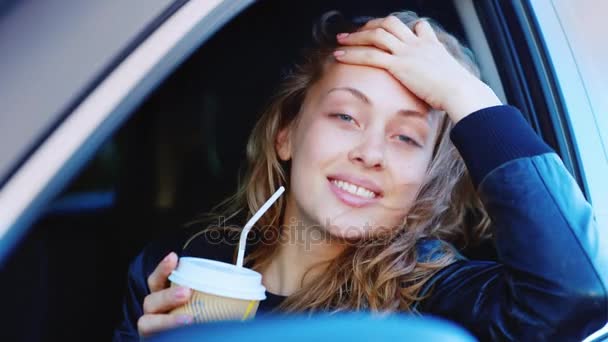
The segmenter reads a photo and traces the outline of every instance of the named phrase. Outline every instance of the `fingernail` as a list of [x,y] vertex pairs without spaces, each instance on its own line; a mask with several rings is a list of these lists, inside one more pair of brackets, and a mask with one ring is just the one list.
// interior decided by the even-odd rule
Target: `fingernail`
[[170,257],[173,252],[169,253],[162,261],[164,263],[168,262],[170,258]]
[[342,50],[337,50],[333,52],[333,54],[335,57],[339,57],[345,55],[346,52]]
[[338,34],[337,35],[337,39],[342,39],[348,36],[350,34],[348,33],[340,33]]
[[191,324],[193,321],[193,317],[189,315],[179,315],[178,317],[177,315],[177,320],[178,324],[184,325]]
[[188,289],[183,287],[179,287],[175,292],[175,298],[178,299],[183,299],[187,297]]

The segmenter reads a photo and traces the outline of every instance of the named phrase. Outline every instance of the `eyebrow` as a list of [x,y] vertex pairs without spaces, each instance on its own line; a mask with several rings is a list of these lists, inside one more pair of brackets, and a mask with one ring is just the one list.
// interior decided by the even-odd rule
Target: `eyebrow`
[[[348,92],[352,95],[366,104],[371,105],[372,102],[364,93],[357,89],[350,87],[338,87],[330,89],[325,95],[327,95],[335,91],[344,91]],[[427,120],[431,119],[426,113],[422,113],[416,110],[408,110],[402,109],[397,112],[404,116],[415,116]]]

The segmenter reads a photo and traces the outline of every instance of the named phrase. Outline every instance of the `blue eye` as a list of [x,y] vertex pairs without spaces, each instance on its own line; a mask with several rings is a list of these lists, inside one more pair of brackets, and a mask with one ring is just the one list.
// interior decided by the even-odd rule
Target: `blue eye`
[[405,143],[413,145],[417,147],[421,147],[420,146],[416,141],[409,137],[405,135],[399,135],[398,137],[400,141],[405,142]]
[[339,113],[335,114],[332,114],[332,116],[336,117],[341,120],[344,121],[349,122],[354,121],[354,118],[351,116],[347,114]]

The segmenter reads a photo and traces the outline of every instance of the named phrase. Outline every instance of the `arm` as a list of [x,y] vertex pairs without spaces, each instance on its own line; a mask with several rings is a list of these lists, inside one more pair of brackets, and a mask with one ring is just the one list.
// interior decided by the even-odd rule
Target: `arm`
[[173,309],[182,305],[189,300],[191,291],[180,286],[168,287],[168,276],[177,265],[178,261],[178,255],[170,251],[178,251],[180,256],[188,255],[230,262],[234,250],[233,246],[226,244],[212,244],[207,241],[205,234],[200,234],[201,228],[193,225],[187,229],[180,229],[150,244],[143,249],[130,264],[127,277],[126,293],[123,301],[121,322],[114,331],[113,341],[140,341],[140,334],[146,336],[156,332],[192,323],[192,317],[187,315],[168,314]]
[[169,288],[167,277],[177,265],[178,257],[175,253],[169,251],[178,249],[181,244],[181,240],[175,240],[171,238],[166,239],[149,245],[138,254],[129,267],[127,278],[126,294],[123,301],[121,321],[114,331],[113,341],[140,341],[140,335],[146,336],[159,331],[190,323],[192,318],[180,315],[168,314],[172,309],[181,305],[189,300],[190,290],[179,286]]
[[121,321],[114,331],[113,341],[139,341],[139,336],[137,328],[137,321],[143,314],[143,309],[142,304],[145,296],[150,293],[146,282],[148,276],[144,266],[144,253],[142,252],[131,263],[128,270],[126,291],[122,306],[122,316]]
[[532,131],[516,109],[505,105],[481,110],[463,119],[452,131],[452,139],[461,153],[481,197],[493,221],[499,263],[475,261],[459,261],[438,273],[427,286],[433,289],[429,298],[421,303],[421,311],[439,315],[461,323],[483,340],[580,340],[602,326],[608,319],[608,303],[606,289],[608,274],[608,231],[597,228],[591,207],[585,200],[577,185],[556,155]]

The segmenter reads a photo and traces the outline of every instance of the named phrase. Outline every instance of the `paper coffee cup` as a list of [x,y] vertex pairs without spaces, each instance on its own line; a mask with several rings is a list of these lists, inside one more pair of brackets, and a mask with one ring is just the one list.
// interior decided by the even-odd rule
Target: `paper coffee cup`
[[187,314],[194,316],[194,322],[203,322],[223,320],[243,320],[252,319],[255,315],[260,301],[266,299],[265,288],[262,284],[262,277],[260,273],[243,267],[208,259],[189,257],[181,257],[178,266],[169,276],[172,286],[178,285],[187,287],[192,289],[192,295],[188,303],[175,309],[170,313]]

